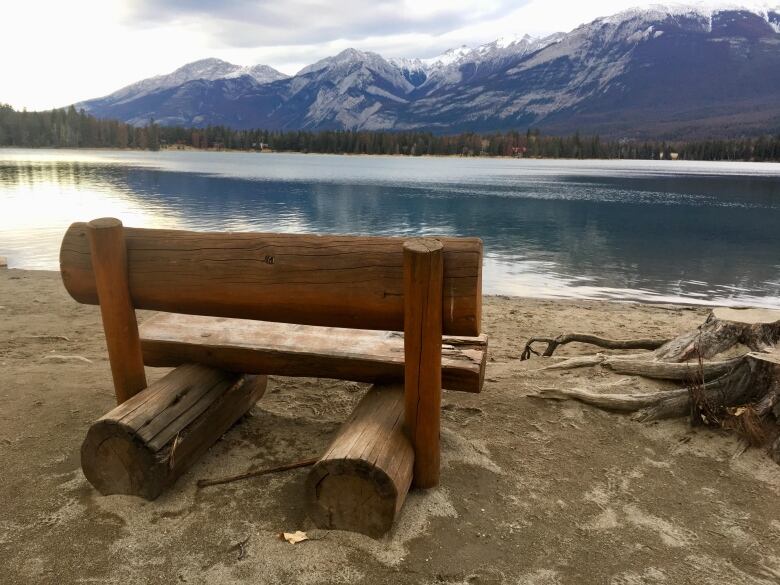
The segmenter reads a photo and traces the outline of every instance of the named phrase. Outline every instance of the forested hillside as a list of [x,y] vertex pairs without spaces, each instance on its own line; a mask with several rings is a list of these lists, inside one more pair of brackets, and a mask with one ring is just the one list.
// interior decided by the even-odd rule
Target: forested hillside
[[487,134],[465,133],[454,135],[436,135],[428,132],[344,131],[293,131],[237,130],[222,126],[202,128],[162,127],[151,121],[145,126],[137,127],[114,120],[99,119],[74,108],[39,112],[18,112],[9,106],[0,104],[0,147],[107,148],[155,150],[162,148],[184,148],[257,151],[262,150],[342,154],[500,156],[543,158],[616,159],[644,159],[677,158],[685,160],[733,160],[780,161],[780,136],[752,138],[682,142],[636,141],[605,141],[596,136],[543,136],[538,130],[514,131]]
[[87,147],[94,148],[109,147],[116,148],[159,149],[159,127],[153,123],[143,127],[134,127],[116,120],[100,119],[77,110],[72,106],[66,109],[57,109],[39,112],[16,111],[9,105],[0,104],[0,146],[33,147]]

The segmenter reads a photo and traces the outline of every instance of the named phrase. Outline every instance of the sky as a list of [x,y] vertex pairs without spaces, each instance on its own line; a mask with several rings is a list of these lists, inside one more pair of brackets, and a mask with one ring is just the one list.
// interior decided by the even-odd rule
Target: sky
[[[31,110],[49,109],[104,95],[138,80],[171,71],[184,64],[201,58],[216,57],[241,65],[266,64],[292,75],[304,66],[349,47],[375,51],[386,57],[430,57],[461,45],[476,46],[503,36],[530,34],[536,36],[570,30],[583,23],[636,6],[650,6],[658,2],[622,0],[323,0],[3,0],[0,42],[0,102]],[[723,5],[723,1],[698,0],[699,5]]]

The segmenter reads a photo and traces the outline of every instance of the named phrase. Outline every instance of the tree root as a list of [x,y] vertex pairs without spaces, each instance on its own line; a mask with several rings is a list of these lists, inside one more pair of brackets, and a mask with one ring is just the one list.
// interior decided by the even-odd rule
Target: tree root
[[[558,400],[573,399],[606,410],[631,413],[639,422],[689,416],[692,425],[704,424],[734,430],[750,445],[767,445],[773,458],[780,464],[780,337],[780,311],[757,309],[714,309],[700,327],[667,341],[643,339],[618,341],[580,333],[564,334],[554,338],[536,337],[528,339],[520,359],[529,359],[531,354],[540,355],[531,347],[534,342],[545,342],[549,345],[542,355],[548,357],[561,345],[572,342],[588,343],[607,349],[651,349],[651,353],[620,355],[599,354],[573,357],[548,366],[542,370],[562,370],[601,365],[617,373],[685,382],[685,387],[672,390],[637,394],[606,392],[602,393],[582,388],[542,388],[533,397]],[[734,349],[743,352],[737,357],[705,362]]]
[[543,370],[564,370],[597,365],[604,363],[605,356],[599,354],[589,356],[582,356],[570,358],[557,363],[552,364],[543,368]]
[[615,356],[604,359],[603,365],[615,372],[621,374],[636,375],[656,379],[686,381],[698,378],[708,381],[716,379],[729,373],[742,362],[740,357],[729,360],[699,363],[669,363],[645,359],[641,360],[629,357]]
[[702,364],[690,363],[672,363],[655,361],[646,357],[642,354],[634,354],[626,356],[609,356],[602,354],[587,356],[579,356],[567,359],[543,368],[545,370],[566,370],[592,366],[600,364],[619,374],[636,375],[656,379],[687,381],[701,375],[705,381],[710,381],[726,374],[739,364],[741,358],[720,361],[706,362]]
[[547,347],[541,355],[543,357],[550,357],[559,346],[574,342],[586,343],[606,349],[640,349],[655,350],[671,340],[666,339],[662,340],[654,339],[639,339],[617,340],[599,337],[591,334],[575,333],[565,333],[554,338],[544,337],[533,337],[528,340],[520,356],[521,361],[529,359],[532,354],[539,356],[539,352],[533,349],[532,345],[537,342],[544,343],[548,343]]
[[528,396],[546,399],[561,400],[573,399],[606,410],[621,412],[633,412],[657,404],[663,400],[672,397],[687,396],[688,389],[679,389],[649,393],[634,394],[620,393],[597,393],[580,388],[563,389],[555,388],[542,388],[535,394]]
[[[708,383],[691,383],[680,395],[663,399],[639,411],[635,417],[639,421],[646,422],[690,415],[693,422],[718,423],[712,413],[733,406],[747,404],[759,398],[764,389],[754,382],[753,369],[748,362],[742,361],[732,372]],[[696,420],[702,416],[706,416],[706,420]]]
[[[573,399],[607,410],[623,412],[638,412],[636,419],[644,421],[648,421],[685,416],[691,412],[692,404],[692,393],[690,387],[648,393],[631,394],[627,393],[599,393],[580,388],[563,389],[557,388],[543,388],[531,396],[541,398],[558,400]],[[717,404],[724,407],[747,403],[756,398],[751,366],[748,362],[740,361],[730,372],[711,382],[700,385],[703,395],[700,399],[712,404]]]
[[550,357],[559,346],[574,342],[586,343],[605,349],[642,349],[653,350],[649,357],[655,361],[673,363],[680,363],[700,358],[706,360],[710,359],[738,345],[744,346],[749,350],[761,352],[770,350],[780,342],[780,311],[757,309],[735,309],[717,308],[712,311],[703,324],[694,330],[686,332],[670,340],[646,339],[617,340],[602,338],[594,335],[579,333],[565,333],[555,337],[532,337],[526,343],[521,353],[520,359],[525,360],[540,353],[533,349],[533,344],[539,342],[548,344],[541,357]]

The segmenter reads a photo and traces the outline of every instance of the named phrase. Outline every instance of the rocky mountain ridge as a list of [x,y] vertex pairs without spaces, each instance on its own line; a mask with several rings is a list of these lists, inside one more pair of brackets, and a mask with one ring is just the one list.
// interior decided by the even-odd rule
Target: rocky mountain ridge
[[307,66],[291,77],[266,66],[242,67],[212,58],[189,64],[171,73],[138,82],[110,95],[78,104],[92,114],[145,125],[151,118],[165,125],[203,126],[218,123],[238,128],[307,129],[427,130],[439,133],[537,128],[550,133],[585,132],[633,138],[726,136],[780,132],[780,9],[757,11],[737,7],[709,10],[680,6],[627,11],[594,20],[571,31],[540,38],[525,36],[499,39],[475,48],[459,47],[429,59],[387,59],[374,52],[350,49]]

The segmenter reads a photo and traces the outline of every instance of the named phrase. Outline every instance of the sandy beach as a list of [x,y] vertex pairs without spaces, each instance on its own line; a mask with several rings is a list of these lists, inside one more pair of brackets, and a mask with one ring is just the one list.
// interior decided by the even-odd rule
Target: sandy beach
[[[685,419],[646,424],[571,401],[555,402],[529,397],[537,388],[592,385],[622,379],[597,367],[559,372],[540,370],[549,360],[518,361],[520,349],[527,336],[575,329],[612,337],[667,337],[697,325],[707,309],[660,305],[486,297],[483,329],[490,337],[490,357],[482,394],[445,393],[443,409],[443,468],[440,488],[411,492],[394,530],[379,541],[354,533],[314,530],[303,512],[302,493],[306,469],[198,490],[198,478],[227,475],[311,457],[320,454],[367,386],[331,380],[272,378],[265,397],[170,490],[153,503],[126,496],[100,496],[82,476],[78,450],[90,424],[113,407],[114,397],[98,307],[79,305],[67,295],[56,272],[0,269],[0,495],[0,582],[10,584],[119,583],[228,583],[513,584],[694,584],[775,585],[780,579],[780,467],[757,448],[740,453],[738,438],[724,431],[690,427]],[[292,546],[277,537],[281,531],[307,530],[310,540]],[[659,383],[630,377],[624,387],[645,392]],[[573,343],[558,350],[560,357],[589,353],[593,349]],[[166,370],[148,369],[148,378],[158,379]]]

